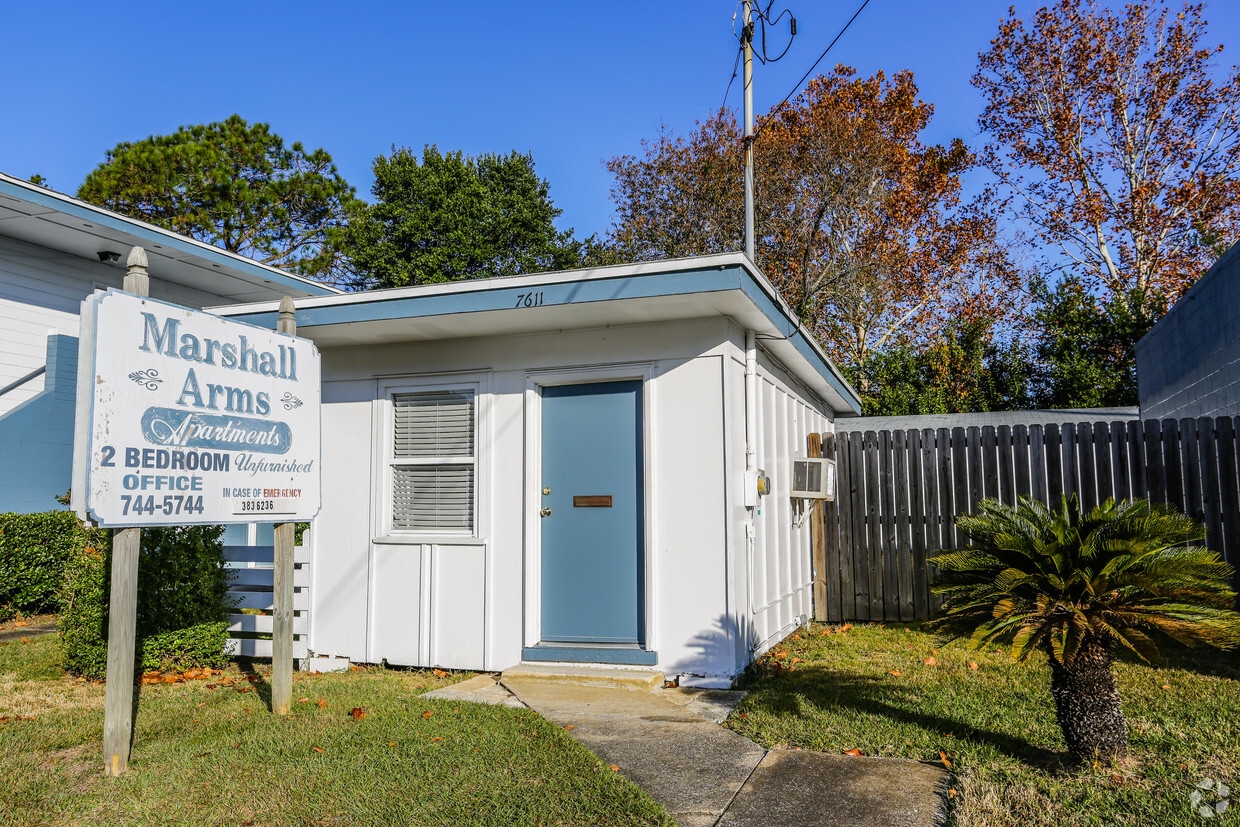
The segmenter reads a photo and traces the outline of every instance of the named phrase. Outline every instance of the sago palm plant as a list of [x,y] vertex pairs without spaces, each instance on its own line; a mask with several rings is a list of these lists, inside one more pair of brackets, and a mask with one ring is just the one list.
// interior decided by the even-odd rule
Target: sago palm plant
[[1204,537],[1204,527],[1171,508],[1142,501],[1108,502],[1083,515],[1075,496],[1055,510],[1025,498],[1014,507],[984,500],[977,514],[959,517],[958,526],[970,539],[971,547],[942,553],[933,558],[941,572],[934,591],[944,597],[943,616],[935,623],[958,636],[967,636],[974,647],[1000,642],[1010,644],[1012,656],[1021,662],[1038,652],[1049,658],[1057,717],[1069,750],[1078,758],[1110,760],[1127,754],[1126,724],[1111,668],[1113,649],[1123,647],[1147,662],[1158,658],[1157,638],[1164,636],[1186,645],[1228,648],[1240,645],[1240,615],[1233,610],[1236,595],[1228,583],[1234,569],[1199,543]]

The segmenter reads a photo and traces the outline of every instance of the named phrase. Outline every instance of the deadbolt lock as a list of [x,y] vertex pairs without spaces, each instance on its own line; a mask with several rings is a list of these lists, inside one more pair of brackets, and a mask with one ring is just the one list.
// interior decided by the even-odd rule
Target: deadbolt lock
[[545,496],[550,494],[552,490],[548,487],[544,487],[542,490],[542,494]]
[[540,511],[540,516],[545,517],[550,516],[553,510],[549,507],[543,507]]

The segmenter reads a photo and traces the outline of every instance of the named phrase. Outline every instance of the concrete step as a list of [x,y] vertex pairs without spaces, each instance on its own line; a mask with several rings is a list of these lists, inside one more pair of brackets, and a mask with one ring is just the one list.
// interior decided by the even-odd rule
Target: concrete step
[[571,666],[540,664],[522,664],[503,671],[501,678],[503,682],[564,684],[569,685],[625,689],[650,692],[663,686],[665,676],[662,671],[641,669],[619,669],[588,666]]

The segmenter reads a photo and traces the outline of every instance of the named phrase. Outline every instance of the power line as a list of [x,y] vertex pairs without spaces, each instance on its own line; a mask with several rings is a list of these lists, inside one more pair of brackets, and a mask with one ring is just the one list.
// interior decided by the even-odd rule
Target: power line
[[737,76],[737,68],[739,65],[741,56],[743,52],[743,48],[738,48],[738,50],[732,71],[731,77],[725,90],[725,94],[721,106],[721,110],[726,108],[726,104],[731,87]]
[[[850,19],[793,88],[776,107],[770,111],[773,116],[800,88],[805,81],[809,77],[831,49],[844,34],[871,0],[865,0]],[[761,131],[760,127],[755,133],[755,137]]]

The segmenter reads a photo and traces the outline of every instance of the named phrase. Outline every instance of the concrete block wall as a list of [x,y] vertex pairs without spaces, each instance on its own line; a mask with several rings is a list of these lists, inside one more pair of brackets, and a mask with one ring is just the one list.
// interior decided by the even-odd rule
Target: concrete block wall
[[1137,345],[1136,350],[1141,415],[1143,419],[1181,418],[1240,414],[1240,243],[1231,247],[1210,270],[1151,330]]
[[71,480],[78,354],[78,341],[76,337],[60,334],[48,335],[46,371],[43,391],[0,418],[0,512],[27,513],[67,509],[54,498],[67,493]]

